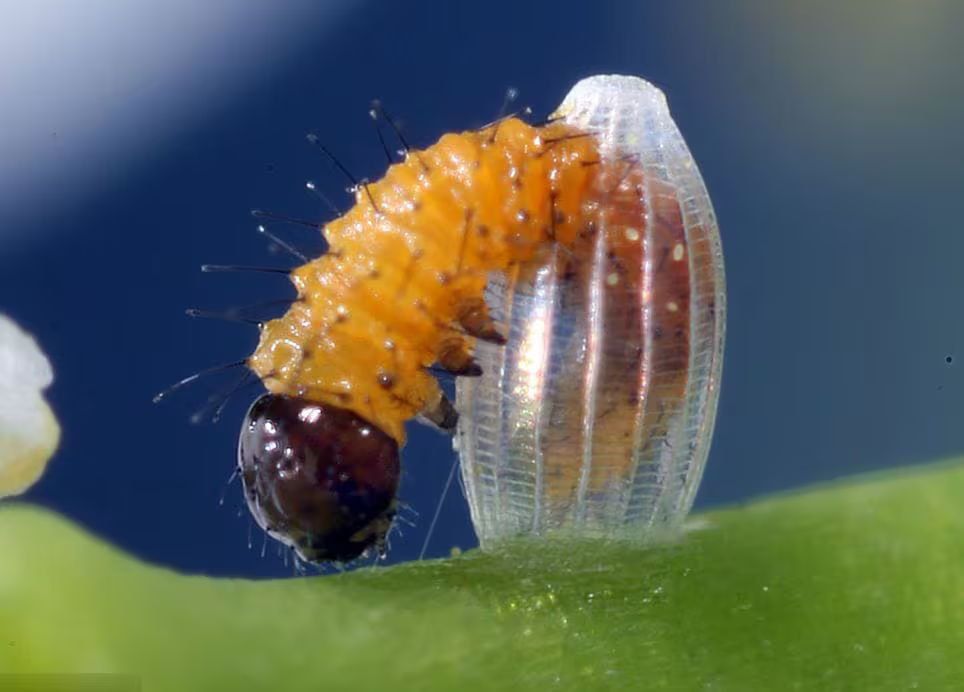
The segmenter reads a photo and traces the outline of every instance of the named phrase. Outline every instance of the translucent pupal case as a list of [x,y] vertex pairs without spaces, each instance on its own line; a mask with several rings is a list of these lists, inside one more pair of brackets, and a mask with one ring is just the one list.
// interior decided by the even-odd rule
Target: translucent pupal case
[[719,390],[724,339],[725,293],[722,251],[711,202],[693,158],[670,115],[663,92],[640,78],[598,75],[575,85],[555,115],[579,132],[598,139],[600,173],[586,201],[593,220],[580,243],[569,249],[550,243],[537,260],[491,279],[487,300],[494,318],[505,328],[508,341],[504,346],[479,343],[476,355],[485,375],[458,379],[457,404],[461,416],[455,443],[475,529],[483,546],[506,536],[557,532],[644,541],[674,533],[690,509],[700,481],[712,435]]

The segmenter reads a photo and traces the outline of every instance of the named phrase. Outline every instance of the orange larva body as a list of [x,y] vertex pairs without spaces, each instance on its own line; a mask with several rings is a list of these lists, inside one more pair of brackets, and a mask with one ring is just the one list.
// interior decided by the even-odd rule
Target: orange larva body
[[381,180],[358,188],[354,208],[322,228],[330,252],[293,271],[299,298],[285,315],[266,324],[249,365],[272,393],[294,396],[354,411],[403,444],[405,421],[422,412],[432,416],[443,396],[436,380],[427,369],[437,362],[466,362],[473,347],[473,335],[487,328],[483,294],[490,274],[525,265],[555,243],[568,249],[592,232],[599,205],[596,197],[599,156],[593,138],[558,123],[536,128],[514,118],[479,131],[445,135],[432,147],[409,154],[404,162],[391,166]]

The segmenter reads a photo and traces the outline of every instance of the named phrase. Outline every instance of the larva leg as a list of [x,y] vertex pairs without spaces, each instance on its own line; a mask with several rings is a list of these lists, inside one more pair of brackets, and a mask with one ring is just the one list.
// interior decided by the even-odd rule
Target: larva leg
[[445,338],[440,346],[437,361],[440,366],[452,374],[460,376],[478,376],[482,375],[482,370],[471,354],[464,339],[457,336]]
[[470,335],[488,342],[502,345],[506,344],[506,338],[498,329],[488,312],[488,308],[483,300],[479,298],[472,298],[464,301],[456,310],[456,319],[463,329]]
[[455,430],[458,420],[458,413],[451,402],[440,388],[436,388],[425,407],[419,412],[418,417],[421,421],[429,424],[444,432],[451,432]]

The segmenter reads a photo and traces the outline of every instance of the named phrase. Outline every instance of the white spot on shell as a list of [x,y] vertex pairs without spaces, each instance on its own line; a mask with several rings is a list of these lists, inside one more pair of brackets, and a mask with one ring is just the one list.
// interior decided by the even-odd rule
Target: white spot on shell
[[619,282],[619,273],[614,272],[607,274],[606,281],[607,285],[612,286],[616,286]]
[[669,301],[666,305],[667,310],[674,313],[678,311],[679,307],[677,303],[674,301]]
[[627,227],[624,232],[626,239],[632,242],[638,241],[640,237],[639,231],[636,229],[631,227]]
[[672,257],[674,261],[680,261],[684,258],[685,250],[683,244],[679,243],[673,247]]

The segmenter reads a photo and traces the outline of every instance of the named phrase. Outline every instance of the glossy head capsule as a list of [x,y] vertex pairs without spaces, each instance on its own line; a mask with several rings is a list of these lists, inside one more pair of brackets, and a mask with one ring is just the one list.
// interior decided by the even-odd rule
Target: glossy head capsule
[[249,409],[239,437],[238,464],[248,506],[256,522],[273,537],[293,547],[302,559],[309,562],[348,562],[372,548],[381,552],[396,509],[396,495],[400,473],[398,447],[396,441],[351,411],[292,397],[268,394],[259,398]]
[[668,110],[664,95],[649,83],[634,77],[600,76],[577,83],[556,113],[562,123],[594,139],[599,149],[598,171],[581,201],[585,224],[578,240],[570,248],[551,247],[516,272],[492,282],[487,297],[492,318],[508,330],[504,347],[480,343],[475,356],[484,374],[479,379],[459,379],[457,405],[461,416],[456,444],[474,523],[483,545],[505,536],[553,532],[646,540],[678,527],[693,503],[712,435],[722,363],[725,297],[722,253],[714,214],[700,174]]

